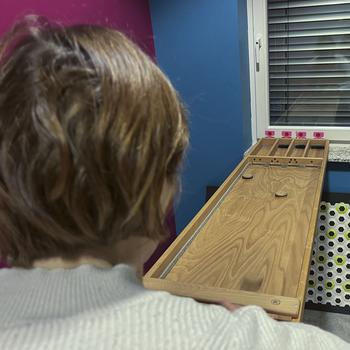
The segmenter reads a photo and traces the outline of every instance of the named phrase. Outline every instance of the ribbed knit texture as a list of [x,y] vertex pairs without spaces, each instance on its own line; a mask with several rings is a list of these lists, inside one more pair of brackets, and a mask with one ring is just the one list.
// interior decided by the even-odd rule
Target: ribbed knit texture
[[198,303],[191,299],[176,297],[164,292],[153,292],[144,289],[132,268],[124,265],[119,265],[111,269],[100,269],[86,265],[70,270],[58,269],[53,270],[37,269],[0,269],[0,350],[32,349],[39,350],[60,349],[81,350],[98,349],[178,349],[182,350],[189,349],[276,349],[280,350],[299,349],[336,350],[350,349],[350,345],[331,334],[309,325],[278,322],[270,319],[262,309],[254,306],[244,307],[232,313],[222,307]]

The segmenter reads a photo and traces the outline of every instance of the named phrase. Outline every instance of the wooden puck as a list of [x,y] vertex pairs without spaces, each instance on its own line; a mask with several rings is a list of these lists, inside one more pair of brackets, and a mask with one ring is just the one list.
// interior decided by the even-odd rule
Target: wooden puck
[[284,191],[277,191],[275,194],[276,197],[287,197],[288,193]]
[[243,177],[241,178],[246,179],[252,179],[254,176],[252,174],[248,173],[241,176]]

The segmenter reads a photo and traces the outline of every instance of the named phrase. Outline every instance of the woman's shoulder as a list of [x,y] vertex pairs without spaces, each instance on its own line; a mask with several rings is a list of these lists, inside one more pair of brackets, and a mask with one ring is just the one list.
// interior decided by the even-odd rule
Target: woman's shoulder
[[189,298],[175,296],[165,292],[146,292],[143,299],[132,305],[127,306],[133,315],[138,315],[134,325],[138,329],[147,329],[146,333],[151,334],[153,330],[162,335],[168,335],[161,341],[178,342],[180,338],[184,345],[195,344],[195,348],[206,349],[219,349],[223,348],[242,349],[296,349],[300,350],[314,348],[331,350],[350,349],[350,345],[334,335],[312,326],[302,323],[298,324],[274,321],[262,308],[255,306],[248,306],[242,307],[232,312],[219,305],[201,303]]

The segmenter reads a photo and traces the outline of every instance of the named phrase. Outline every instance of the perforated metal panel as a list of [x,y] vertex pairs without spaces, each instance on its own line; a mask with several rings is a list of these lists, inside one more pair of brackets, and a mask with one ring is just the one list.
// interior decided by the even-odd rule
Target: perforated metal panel
[[317,232],[315,238],[306,298],[306,302],[310,301],[317,304],[325,304],[344,307],[350,305],[350,205],[346,203],[337,203],[333,205],[328,202],[321,202],[317,227]]

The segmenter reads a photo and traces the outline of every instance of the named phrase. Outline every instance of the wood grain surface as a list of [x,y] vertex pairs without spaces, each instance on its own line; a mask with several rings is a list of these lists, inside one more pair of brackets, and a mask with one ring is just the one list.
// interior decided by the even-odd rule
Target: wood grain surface
[[[263,307],[277,319],[298,322],[302,320],[306,287],[313,240],[328,153],[329,142],[325,140],[281,139],[261,139],[252,149],[166,251],[143,278],[144,284],[147,288],[166,291],[176,294],[214,302],[221,301],[224,297],[234,303],[253,304]],[[284,197],[276,198],[276,192],[288,194]],[[244,174],[248,174],[246,180]]]
[[[238,177],[245,171],[251,162],[246,158],[244,158],[237,167],[236,167],[219,188],[208,201],[200,210],[182,232],[178,235],[176,239],[146,274],[143,279],[152,278],[161,278],[162,275],[172,263],[179,251],[185,247],[190,238],[197,230],[215,208],[229,190]],[[258,144],[253,147],[254,149],[260,145]]]
[[322,149],[313,149],[312,146],[311,146],[308,151],[307,156],[308,157],[322,158],[324,153],[324,150]]
[[[305,250],[306,240],[320,173],[319,168],[250,165],[246,171],[255,176],[251,179],[240,179],[213,214],[187,249],[167,275],[166,280],[175,282],[188,283],[205,286],[247,291],[290,297],[296,297],[297,291]],[[288,193],[288,197],[278,198],[274,195],[278,191],[284,191]]]

